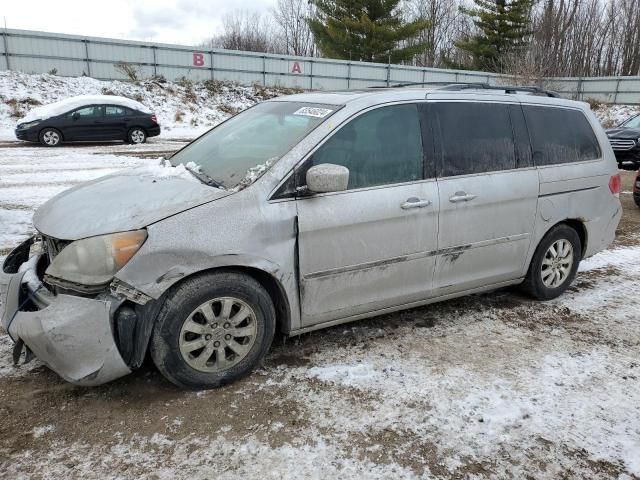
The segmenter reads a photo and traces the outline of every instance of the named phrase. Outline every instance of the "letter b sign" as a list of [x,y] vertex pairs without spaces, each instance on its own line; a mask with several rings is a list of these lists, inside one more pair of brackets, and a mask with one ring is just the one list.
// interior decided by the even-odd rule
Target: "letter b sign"
[[193,55],[193,66],[204,66],[204,54],[199,52],[194,52]]

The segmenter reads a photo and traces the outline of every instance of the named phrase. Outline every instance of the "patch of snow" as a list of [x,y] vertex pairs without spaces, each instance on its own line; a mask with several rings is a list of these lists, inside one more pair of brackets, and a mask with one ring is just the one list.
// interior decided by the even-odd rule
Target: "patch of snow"
[[586,272],[597,269],[609,267],[613,267],[629,271],[636,274],[640,274],[640,267],[638,267],[638,261],[640,258],[640,246],[631,246],[629,247],[616,247],[602,251],[593,256],[582,261],[579,267],[579,272]]
[[239,183],[236,187],[230,190],[232,191],[238,191],[243,189],[255,182],[261,176],[277,161],[277,158],[270,158],[263,164],[252,167],[248,169],[243,179]]
[[142,167],[135,169],[136,173],[142,176],[146,176],[149,175],[161,180],[165,179],[178,178],[197,183],[201,183],[188,169],[199,171],[199,167],[192,162],[189,162],[186,166],[183,164],[178,164],[177,166],[173,166],[169,160],[162,160],[156,164],[148,164]]
[[55,427],[52,425],[43,425],[45,426],[35,427],[32,431],[32,435],[33,433],[34,438],[39,438],[48,433],[55,431]]
[[317,378],[322,381],[333,382],[343,384],[349,386],[355,386],[368,384],[377,377],[380,378],[380,373],[368,363],[359,363],[354,365],[352,364],[343,365],[339,364],[322,367],[312,367],[306,372],[309,376]]
[[619,125],[629,118],[639,113],[640,113],[640,106],[636,105],[603,105],[593,111],[594,113],[605,129],[606,128],[613,128]]
[[151,110],[140,102],[125,97],[114,95],[79,95],[45,105],[34,108],[27,113],[23,118],[19,120],[19,123],[25,123],[37,120],[42,120],[67,113],[75,109],[83,106],[98,105],[115,105],[127,107],[145,113],[152,114]]
[[378,464],[365,458],[361,459],[350,456],[347,448],[343,449],[319,440],[308,443],[285,444],[275,448],[250,435],[240,441],[234,441],[223,436],[202,439],[192,436],[176,441],[161,435],[155,435],[149,438],[137,435],[129,441],[93,449],[87,444],[56,442],[52,445],[56,448],[44,457],[34,456],[30,450],[18,452],[6,466],[5,474],[13,479],[27,472],[20,467],[27,461],[33,466],[28,470],[30,475],[43,475],[49,478],[61,478],[76,477],[112,479],[123,478],[118,472],[126,472],[126,478],[149,477],[165,480],[180,478],[228,480],[242,479],[317,480],[328,478],[384,480],[394,478],[411,480],[425,477],[417,475],[411,470],[394,463]]

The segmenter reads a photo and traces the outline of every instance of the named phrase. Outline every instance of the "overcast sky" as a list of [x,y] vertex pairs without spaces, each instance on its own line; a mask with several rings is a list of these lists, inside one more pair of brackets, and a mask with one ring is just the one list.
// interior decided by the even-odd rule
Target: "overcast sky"
[[276,0],[79,0],[28,0],[24,1],[10,0],[0,0],[0,22],[6,20],[7,27],[61,33],[108,37],[189,45],[196,44],[218,32],[221,26],[221,20],[225,13],[237,9],[244,9],[266,13]]

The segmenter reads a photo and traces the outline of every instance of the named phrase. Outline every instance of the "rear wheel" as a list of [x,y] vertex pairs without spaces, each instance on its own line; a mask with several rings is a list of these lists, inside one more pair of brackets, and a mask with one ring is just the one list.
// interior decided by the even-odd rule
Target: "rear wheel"
[[524,290],[535,298],[542,300],[547,300],[555,298],[562,294],[574,280],[581,257],[581,251],[582,247],[580,239],[576,231],[567,225],[561,224],[550,230],[541,241],[536,250],[523,286]]
[[39,139],[40,143],[45,146],[52,147],[58,146],[62,141],[62,137],[61,133],[57,130],[53,128],[45,128],[40,132]]
[[128,133],[127,139],[129,143],[134,144],[141,144],[146,142],[147,137],[146,133],[143,128],[137,127],[133,127]]
[[224,272],[197,277],[181,284],[169,295],[158,317],[151,339],[151,355],[157,367],[166,378],[178,386],[191,389],[214,388],[233,381],[249,373],[265,356],[271,344],[275,330],[275,310],[271,299],[263,287],[253,278],[234,272]]

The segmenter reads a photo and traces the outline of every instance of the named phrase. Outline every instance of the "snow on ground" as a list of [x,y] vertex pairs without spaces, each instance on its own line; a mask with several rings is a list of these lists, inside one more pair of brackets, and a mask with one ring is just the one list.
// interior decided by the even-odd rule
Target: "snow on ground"
[[[0,150],[0,250],[0,258],[6,254],[9,249],[27,237],[32,231],[31,218],[35,209],[51,197],[76,184],[109,174],[124,168],[129,168],[142,165],[157,165],[163,152],[177,150],[183,142],[150,143],[135,148],[118,144],[101,146],[67,146],[51,149],[29,144],[19,148],[4,148]],[[152,157],[144,159],[108,152],[124,150],[130,154],[143,153]]]
[[[480,295],[319,332],[301,341],[276,348],[263,370],[228,390],[174,394],[171,399],[158,401],[145,397],[156,419],[169,410],[153,433],[123,432],[125,422],[114,419],[116,432],[103,431],[99,441],[69,440],[62,420],[45,419],[34,428],[30,447],[12,454],[4,469],[11,477],[27,473],[52,477],[129,478],[150,474],[156,478],[271,478],[275,479],[368,478],[611,478],[628,479],[640,477],[640,364],[637,355],[640,338],[635,295],[627,295],[626,305],[595,294],[615,281],[629,293],[640,288],[640,245],[606,251],[585,262],[574,288],[558,300],[546,303],[533,302],[509,291]],[[132,386],[111,387],[106,396],[99,394],[100,403],[113,402]],[[244,419],[247,398],[259,398],[258,412]],[[201,411],[218,419],[217,424],[195,432],[202,423]],[[303,364],[283,365],[277,358],[281,355],[300,356]],[[285,422],[262,417],[283,410]],[[593,296],[588,311],[578,309],[584,298]],[[206,407],[224,394],[223,407]],[[600,276],[604,270],[618,272],[612,279]],[[36,369],[27,376],[42,375]]]

